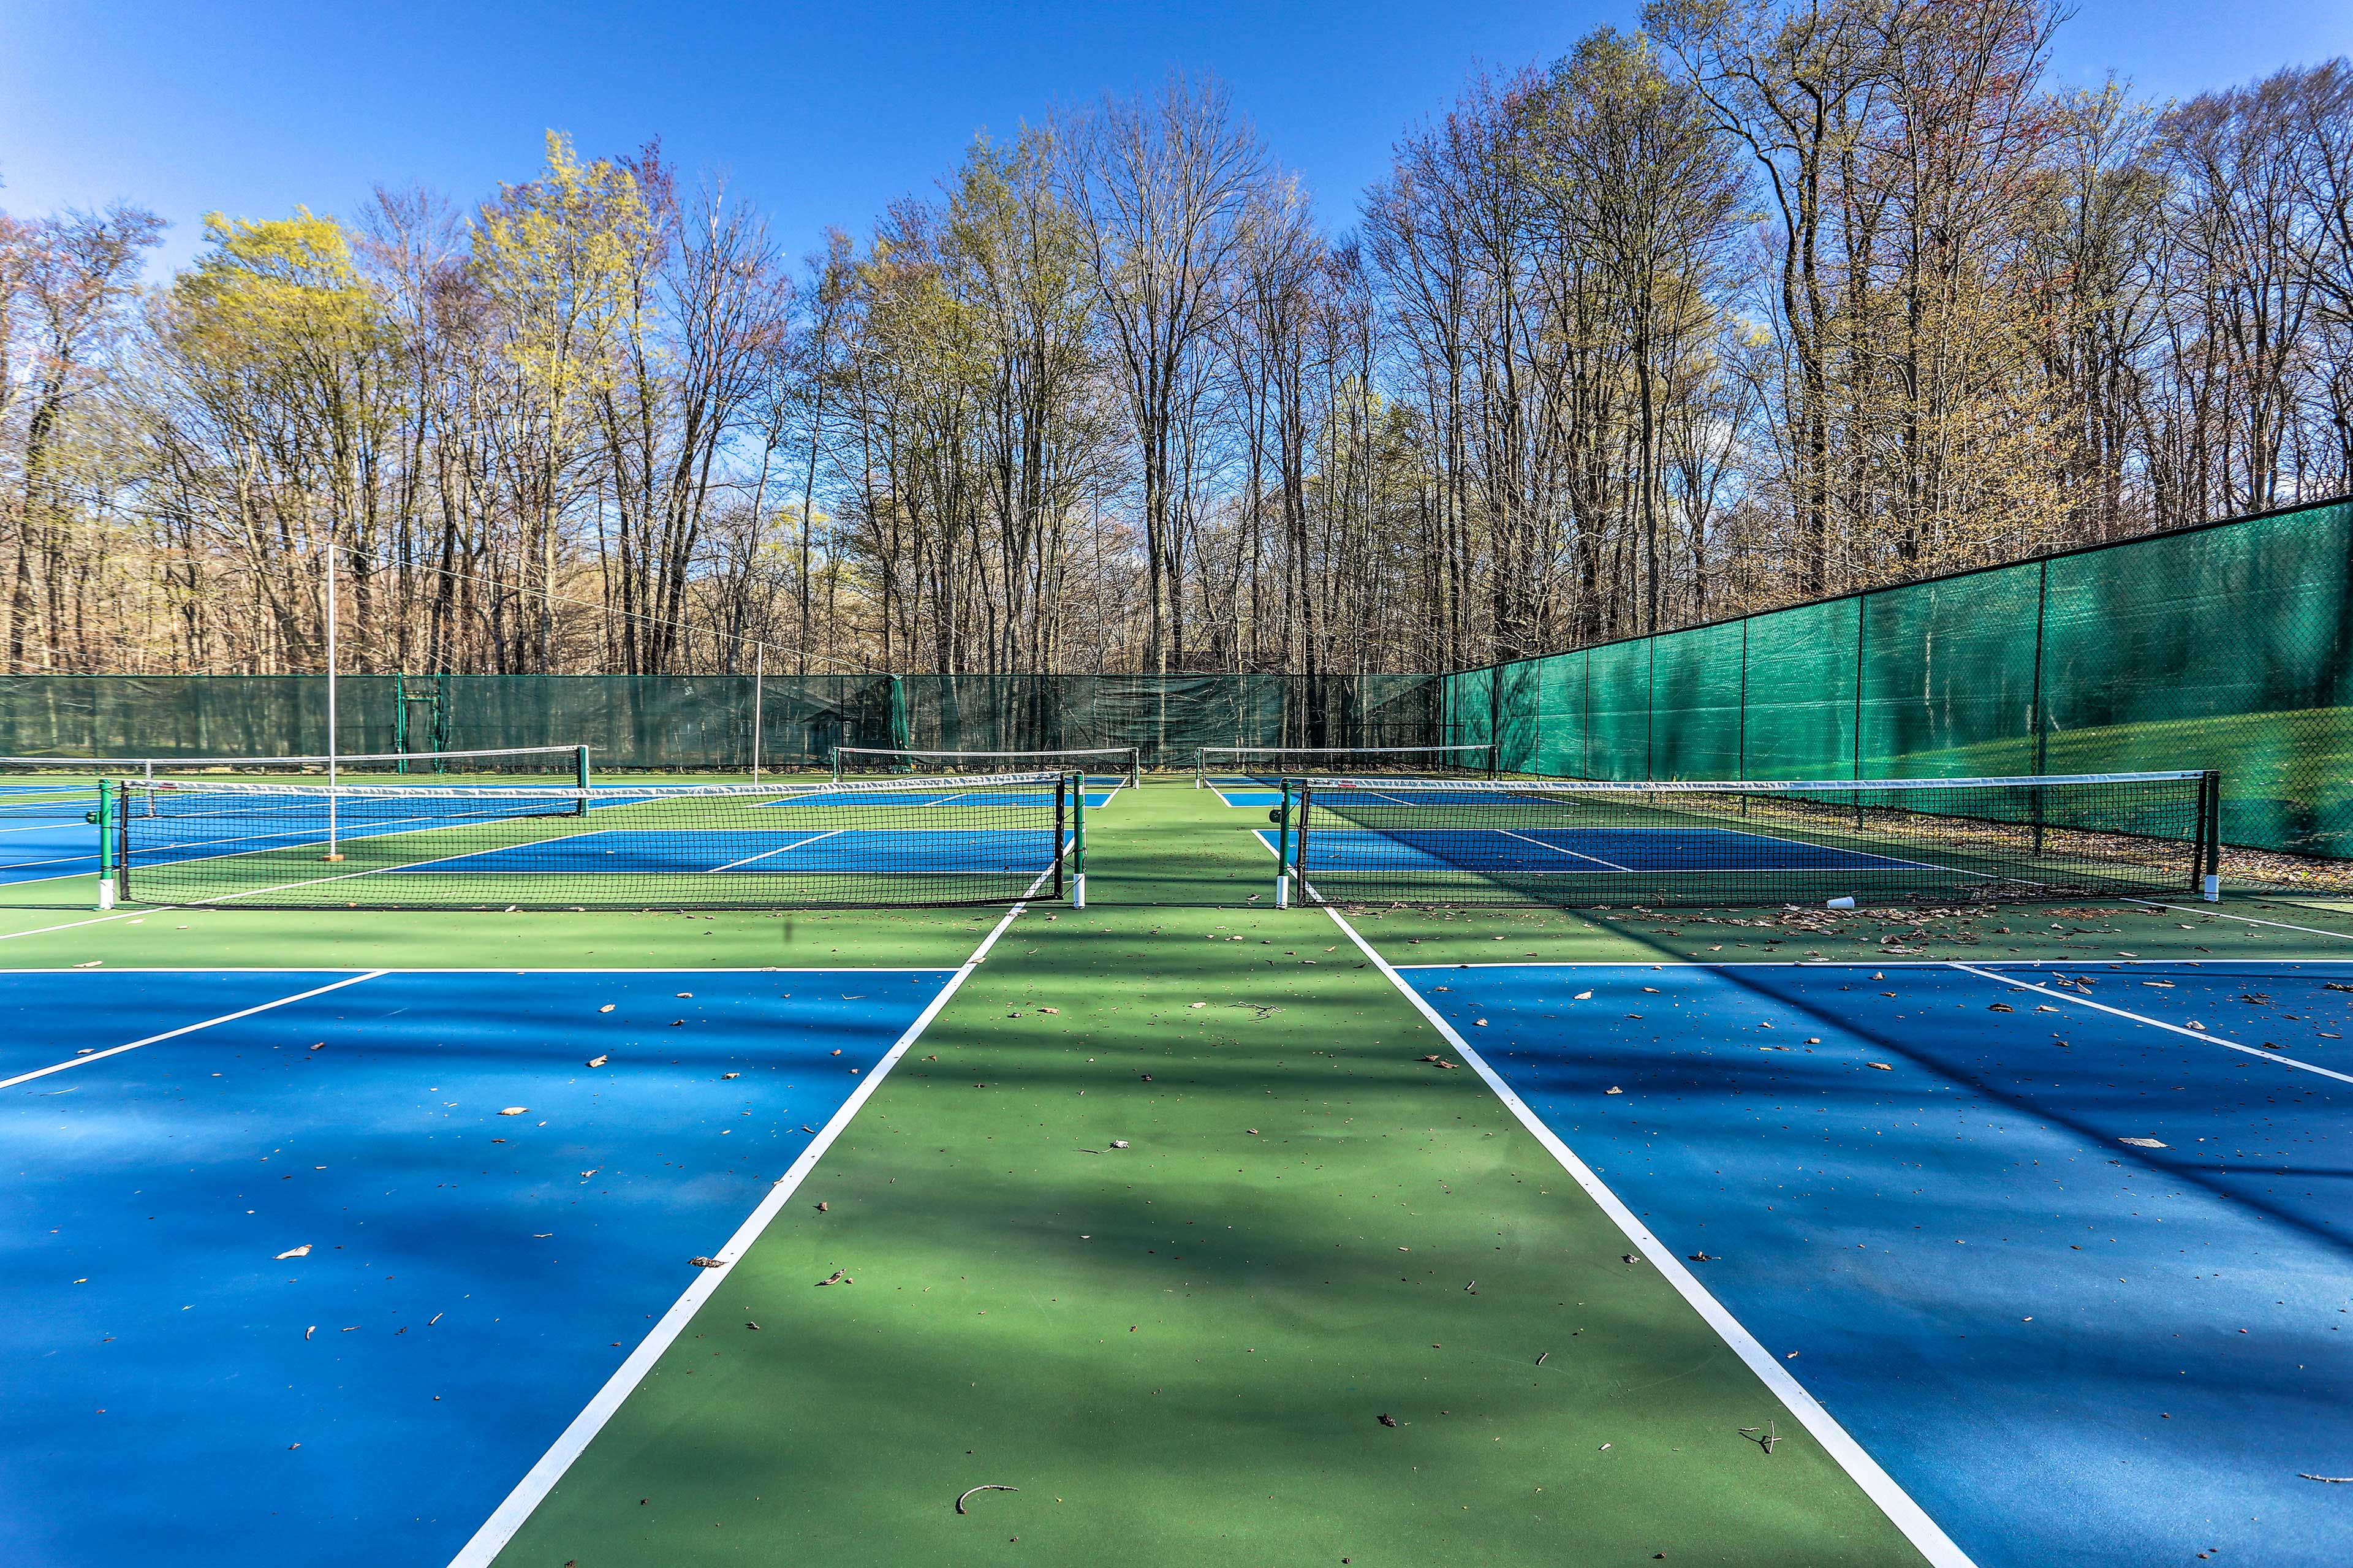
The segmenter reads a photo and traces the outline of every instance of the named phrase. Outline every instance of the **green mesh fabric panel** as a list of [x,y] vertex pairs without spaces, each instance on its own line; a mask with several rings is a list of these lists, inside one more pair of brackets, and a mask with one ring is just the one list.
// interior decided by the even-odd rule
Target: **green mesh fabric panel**
[[1492,744],[1493,741],[1493,711],[1494,671],[1489,668],[1451,674],[1444,679],[1443,743],[1453,745]]
[[2353,625],[2348,626],[2348,563],[2353,557],[2353,504],[2338,502],[2052,561],[2044,626],[2045,769],[2116,771],[2164,765],[2213,767],[2222,771],[2224,842],[2353,858]]
[[1641,780],[1648,776],[1651,746],[1651,647],[1647,638],[1606,645],[1588,650],[1589,679],[1588,711],[1588,776],[1606,780]]
[[1581,651],[1550,656],[1536,661],[1539,670],[1537,689],[1539,746],[1532,771],[1548,776],[1588,777],[1588,735],[1586,706],[1590,667],[1589,655]]
[[1746,656],[1746,687],[1744,776],[1761,779],[1842,778],[1855,776],[1854,708],[1860,600],[1852,596],[1748,618]]
[[2041,595],[2039,564],[1905,586],[1872,594],[1864,599],[1861,771],[1864,776],[2004,776],[2035,772],[2033,740],[2035,719],[2035,628]]
[[1736,622],[1665,634],[1655,639],[1651,778],[1710,780],[1740,778],[1743,771],[1743,623]]
[[[770,676],[757,687],[761,762],[774,769],[827,767],[835,746],[1007,751],[1137,746],[1145,766],[1190,770],[1202,745],[1426,745],[1439,742],[1446,678],[1429,676]],[[587,743],[599,771],[746,771],[752,763],[756,686],[752,676],[344,676],[339,683],[338,748],[346,752]],[[0,677],[0,755],[255,756],[319,753],[328,749],[323,677]],[[409,700],[405,746],[396,716],[399,694]],[[1477,711],[1483,742],[1487,718],[1482,677]]]
[[[317,754],[328,750],[326,680],[320,677],[187,677],[0,675],[0,756],[217,757]],[[349,676],[337,682],[340,750],[355,753],[396,751],[391,677]]]
[[1522,660],[1499,667],[1496,672],[1496,763],[1501,771],[1517,773],[1536,772],[1542,747],[1543,719],[1540,700],[1543,660]]

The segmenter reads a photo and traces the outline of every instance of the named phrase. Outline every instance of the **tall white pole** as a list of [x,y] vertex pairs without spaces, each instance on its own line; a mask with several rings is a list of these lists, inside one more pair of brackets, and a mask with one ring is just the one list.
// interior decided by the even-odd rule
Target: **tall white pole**
[[338,643],[337,600],[334,555],[335,531],[331,522],[327,544],[325,583],[327,749],[330,788],[327,802],[327,847],[322,859],[332,862],[342,860],[338,841],[338,804],[335,792],[338,782],[337,699]]
[[755,784],[760,782],[764,718],[765,643],[755,643],[755,670],[752,747],[752,782]]

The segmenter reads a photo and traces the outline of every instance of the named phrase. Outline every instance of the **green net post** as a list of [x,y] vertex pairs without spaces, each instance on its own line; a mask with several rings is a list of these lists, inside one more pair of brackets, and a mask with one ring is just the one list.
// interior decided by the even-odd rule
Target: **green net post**
[[1279,909],[1290,907],[1289,865],[1292,815],[1292,795],[1290,780],[1282,781],[1282,796],[1278,819],[1278,841],[1277,846],[1278,873],[1275,892],[1275,907]]
[[102,777],[98,783],[98,803],[95,818],[100,841],[99,875],[96,907],[102,911],[113,908],[117,898],[117,824],[119,814],[118,784]]
[[1071,882],[1073,908],[1085,908],[1085,837],[1086,777],[1082,773],[1072,776],[1069,781],[1071,791]]
[[585,744],[575,748],[575,772],[576,786],[583,794],[575,805],[574,815],[586,816],[588,812],[589,803],[586,794],[592,786],[591,782],[590,748]]

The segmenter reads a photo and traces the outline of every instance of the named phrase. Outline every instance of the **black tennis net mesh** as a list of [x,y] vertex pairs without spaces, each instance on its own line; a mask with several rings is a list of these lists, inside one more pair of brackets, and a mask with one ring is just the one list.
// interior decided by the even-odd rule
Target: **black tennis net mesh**
[[122,898],[134,902],[264,908],[776,909],[991,903],[1062,897],[1065,836],[1075,826],[1071,781],[1055,773],[871,783],[808,782],[766,785],[609,785],[594,788],[272,785],[226,781],[123,786],[114,822]]
[[2110,892],[2179,898],[2207,892],[2215,865],[2216,774],[2187,772],[2051,777],[1758,783],[1425,782],[1366,779],[1294,781],[1280,845],[1299,900],[1340,904],[1715,905],[1902,899],[1989,900]]
[[1444,778],[1491,775],[1496,749],[1484,743],[1340,747],[1214,746],[1201,748],[1197,754],[1196,785],[1239,782],[1274,785],[1283,778],[1310,773],[1338,777],[1384,776]]
[[933,751],[843,746],[833,751],[833,777],[842,779],[916,774],[934,776],[1046,772],[1084,775],[1092,779],[1134,784],[1140,777],[1139,752],[1135,747],[1124,747],[1016,751]]

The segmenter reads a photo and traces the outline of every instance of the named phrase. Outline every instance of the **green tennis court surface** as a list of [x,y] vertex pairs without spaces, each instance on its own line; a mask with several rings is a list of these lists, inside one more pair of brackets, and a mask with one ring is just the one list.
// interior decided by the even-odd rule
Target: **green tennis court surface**
[[[2118,1517],[2112,1448],[2091,1440],[1938,1473],[1938,1444],[2027,1441],[2031,1390],[2002,1385],[2004,1362],[1953,1363],[1959,1336],[2024,1332],[1923,1287],[1893,1322],[1860,1309],[1798,1331],[1852,1219],[1765,1192],[1831,1163],[1893,1229],[1936,1224],[1867,1124],[1821,1142],[1820,1085],[1796,1100],[1711,1064],[1717,1043],[1851,1046],[1857,1079],[1898,1058],[1864,1016],[1835,1029],[1797,992],[1764,1003],[1725,978],[1735,960],[1819,964],[1941,1007],[1970,1050],[2022,1050],[2046,1004],[1916,991],[1906,965],[1995,991],[1950,964],[2163,965],[2169,990],[2097,974],[2106,1045],[2229,1033],[2213,1003],[2166,1010],[2226,960],[2300,965],[2340,956],[2353,917],[2315,906],[2105,901],[1910,910],[1405,909],[1348,916],[1370,952],[1323,909],[1277,909],[1263,813],[1229,810],[1213,792],[1154,783],[1090,812],[1089,906],[966,910],[766,912],[84,910],[18,903],[0,912],[0,962],[20,972],[206,972],[229,992],[246,969],[492,973],[554,1075],[575,1076],[578,984],[532,979],[544,971],[661,974],[651,994],[709,991],[691,973],[914,971],[962,979],[825,1138],[761,1105],[733,1137],[791,1133],[759,1177],[787,1187],[753,1233],[684,1223],[648,1256],[670,1305],[568,1352],[599,1370],[587,1388],[533,1372],[535,1336],[579,1333],[570,1302],[518,1301],[516,1340],[489,1339],[414,1384],[426,1401],[480,1355],[503,1356],[501,1435],[468,1456],[480,1506],[460,1517],[368,1490],[365,1457],[276,1428],[231,1435],[284,1482],[282,1528],[234,1542],[174,1540],[168,1522],[76,1514],[47,1562],[206,1561],[616,1565],[714,1562],[1164,1563],[2148,1563],[2229,1545],[2224,1561],[2326,1562],[2295,1487],[2327,1502],[2341,1489],[2284,1477],[2288,1522],[2269,1533],[2220,1490],[2193,1524],[2177,1503]],[[2326,1260],[2348,1121],[2341,1084],[2271,1060],[2164,1063],[2168,1146],[2196,1151],[2201,1105],[2257,1160],[2239,1100],[2288,1101],[2315,1198],[2268,1208],[2248,1184],[2207,1184],[2218,1239]],[[2155,1407],[2126,1336],[2105,1336],[2088,1389],[2112,1394],[2136,1474],[2190,1499],[2235,1436],[2211,1401]],[[1456,1018],[1451,1005],[1505,963],[1608,995],[1612,1033],[1495,1036],[1546,980]],[[0,1429],[0,1444],[61,1444],[93,1467],[145,1463],[154,1435],[72,1390],[54,1423]],[[1964,1147],[1999,1164],[2010,1146],[1970,1083],[2026,1067],[1922,1051],[1902,1087],[1937,1114],[1972,1096]],[[194,1063],[195,1046],[168,1041],[8,1089],[15,1137],[32,1138],[62,1077],[83,1097],[128,1093],[123,1062]],[[2309,1269],[2293,1311],[2247,1325],[2271,1352],[2336,1352],[2343,1302]],[[2266,1414],[2321,1475],[2353,1473],[2346,1424],[2291,1387]],[[2232,987],[2299,1015],[2292,1054],[2328,1068],[2327,984],[2284,972]],[[2198,1179],[2102,1125],[2066,1147],[2104,1183]],[[290,1341],[279,1373],[334,1422],[338,1346]],[[391,1157],[332,1096],[304,1134],[320,1159]],[[2004,1287],[2031,1290],[2047,1263],[1991,1230],[1968,1234]],[[139,1199],[94,1186],[74,1212],[24,1231],[74,1230]],[[1654,1193],[1643,1163],[1702,1147],[1725,1158]],[[60,1057],[157,1020],[127,1011],[58,1041]],[[436,1086],[483,1044],[417,1038]],[[2161,1277],[2148,1287],[2195,1326],[2203,1282]],[[141,1233],[150,1267],[177,1267],[186,1242]],[[273,1173],[228,1142],[194,1163]],[[134,1312],[104,1331],[124,1343],[164,1330]],[[231,1344],[206,1349],[225,1379],[251,1374]],[[765,1002],[737,983],[754,1050]],[[828,1006],[874,1005],[845,978]],[[68,1301],[82,1266],[42,1287]],[[1916,1399],[1865,1397],[1928,1378]],[[2034,1107],[2038,1128],[2083,1106]],[[332,1048],[300,1072],[340,1071]]]

